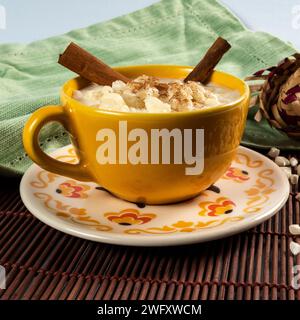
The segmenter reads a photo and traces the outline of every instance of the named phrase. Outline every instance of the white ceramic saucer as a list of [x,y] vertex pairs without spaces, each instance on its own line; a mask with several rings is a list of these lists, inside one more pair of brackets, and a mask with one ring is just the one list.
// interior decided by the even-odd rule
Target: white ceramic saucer
[[[169,205],[153,206],[130,203],[117,198],[96,184],[76,181],[69,178],[53,174],[42,169],[38,165],[33,165],[26,171],[21,182],[20,189],[22,200],[31,213],[48,225],[63,232],[79,237],[96,241],[114,244],[138,246],[160,246],[179,245],[207,241],[224,237],[247,230],[268,219],[278,211],[285,203],[289,194],[289,183],[283,172],[270,160],[258,153],[240,146],[235,160],[227,173],[210,188],[194,199],[179,203]],[[72,146],[67,146],[55,152],[51,155],[62,161],[77,162]]]

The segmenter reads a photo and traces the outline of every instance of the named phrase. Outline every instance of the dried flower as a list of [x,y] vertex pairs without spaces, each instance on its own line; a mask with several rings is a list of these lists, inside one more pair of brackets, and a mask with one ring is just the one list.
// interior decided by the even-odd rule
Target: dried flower
[[296,138],[300,138],[300,53],[297,53],[292,56],[286,58],[275,67],[272,67],[264,70],[260,70],[252,76],[247,78],[249,80],[264,80],[263,85],[259,86],[259,103],[260,109],[255,117],[256,121],[260,121],[262,117],[266,118],[272,126],[287,133],[290,136]]

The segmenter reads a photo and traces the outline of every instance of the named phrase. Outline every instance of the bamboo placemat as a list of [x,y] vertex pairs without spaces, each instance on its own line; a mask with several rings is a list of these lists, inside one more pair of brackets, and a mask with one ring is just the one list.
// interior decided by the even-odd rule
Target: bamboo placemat
[[289,249],[289,243],[293,240],[288,231],[288,226],[293,223],[300,224],[300,215],[299,202],[294,198],[299,187],[293,187],[286,205],[273,218],[251,230],[225,239],[201,244],[178,247],[160,248],[139,248],[108,245],[80,239],[64,234],[49,227],[36,219],[26,210],[19,196],[18,181],[6,180],[2,178],[0,190],[0,264],[6,268],[6,290],[0,290],[0,299],[165,299],[169,300],[188,299],[247,299],[300,300],[300,290],[294,290],[291,284],[293,266],[300,263],[300,255],[294,258]]

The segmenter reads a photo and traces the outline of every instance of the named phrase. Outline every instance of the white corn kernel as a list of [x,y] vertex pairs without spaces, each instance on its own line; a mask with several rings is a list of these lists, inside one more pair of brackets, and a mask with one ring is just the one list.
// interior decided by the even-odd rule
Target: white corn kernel
[[292,174],[291,169],[290,167],[281,167],[280,169],[285,173],[288,179],[290,178]]
[[299,176],[297,174],[293,174],[290,176],[290,180],[291,184],[295,185],[299,183],[298,182]]
[[290,245],[290,249],[293,254],[294,255],[298,255],[300,252],[300,244],[297,243],[293,241],[291,241]]
[[278,155],[279,157],[280,151],[278,148],[273,147],[269,150],[268,155],[272,158],[276,158]]
[[293,224],[289,226],[289,232],[293,235],[300,235],[300,225],[296,224]]
[[294,157],[290,158],[289,162],[290,160],[290,164],[293,168],[294,167],[298,165],[298,160]]
[[284,157],[280,156],[278,156],[275,158],[275,162],[278,166],[283,167],[290,165],[290,163],[288,159]]
[[162,102],[162,101],[155,97],[148,97],[144,100],[145,102],[145,106],[148,112],[152,113],[161,112],[171,112],[171,108],[170,104]]

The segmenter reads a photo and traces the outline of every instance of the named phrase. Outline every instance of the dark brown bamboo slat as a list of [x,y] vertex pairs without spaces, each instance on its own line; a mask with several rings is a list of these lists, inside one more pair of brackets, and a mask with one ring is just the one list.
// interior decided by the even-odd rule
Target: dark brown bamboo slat
[[0,185],[0,265],[5,267],[7,276],[6,280],[7,288],[0,291],[0,299],[58,299],[62,300],[87,299],[157,299],[178,300],[231,299],[249,299],[300,300],[300,290],[295,290],[292,285],[293,274],[292,269],[296,264],[300,265],[300,255],[294,258],[289,249],[290,242],[300,240],[290,235],[288,228],[291,223],[300,223],[300,203],[294,198],[298,191],[298,186],[293,186],[287,203],[273,218],[251,230],[228,238],[206,243],[172,248],[137,248],[116,246],[92,242],[67,235],[53,229],[38,221],[26,210],[18,194],[18,182],[6,184],[2,182],[3,189]]

